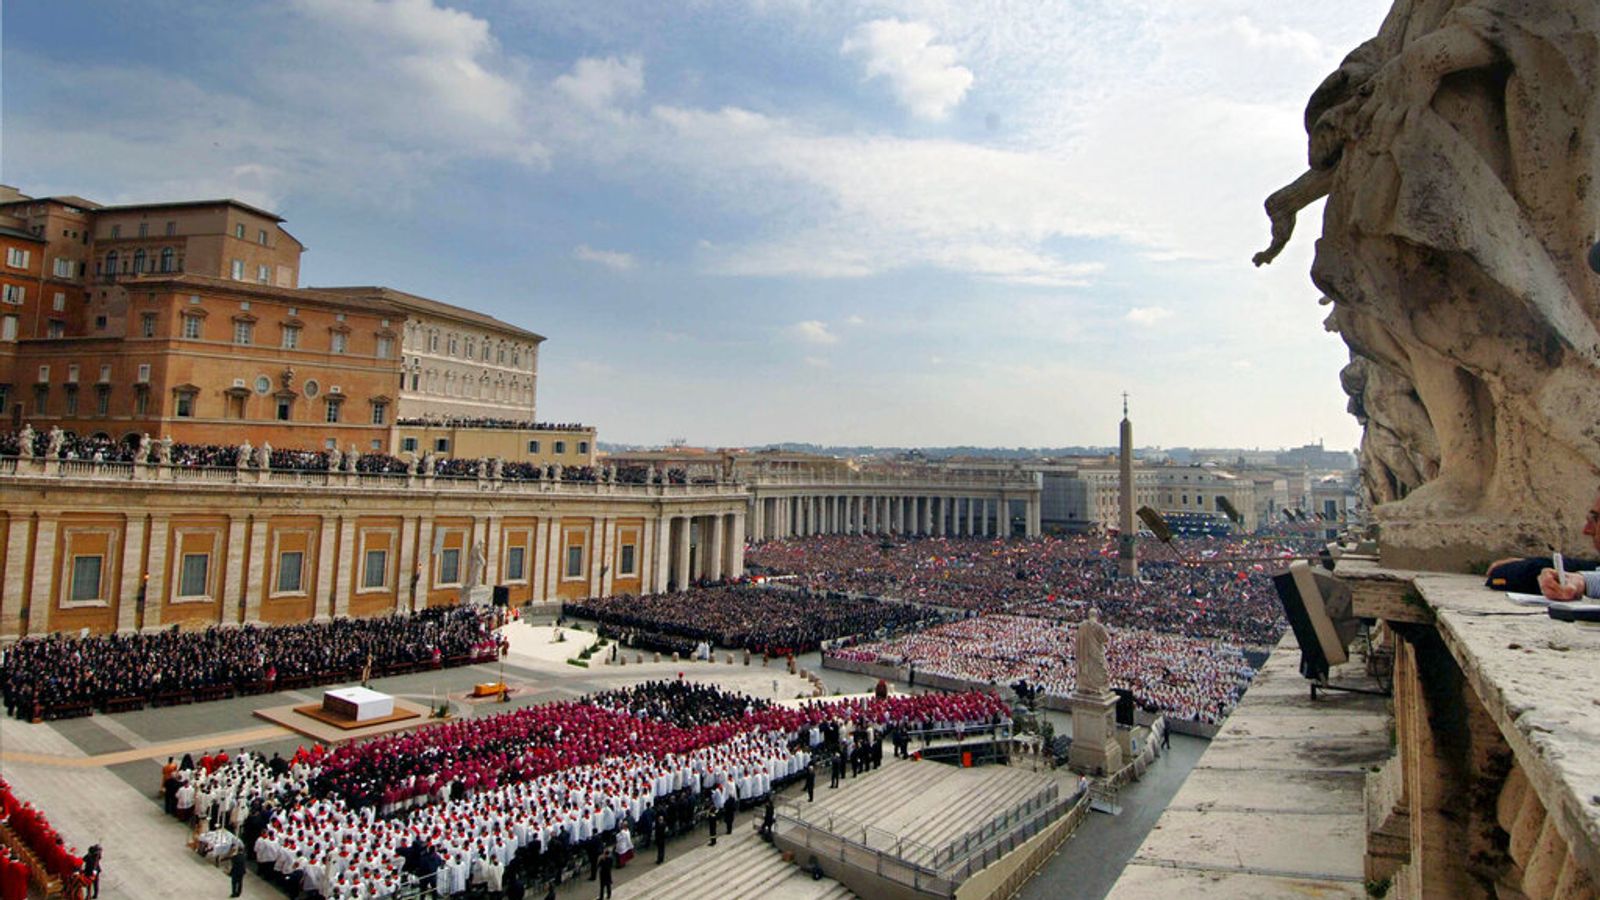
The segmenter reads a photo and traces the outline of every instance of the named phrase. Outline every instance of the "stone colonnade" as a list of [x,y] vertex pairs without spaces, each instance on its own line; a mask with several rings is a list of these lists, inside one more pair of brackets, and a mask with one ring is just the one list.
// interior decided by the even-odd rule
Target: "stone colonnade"
[[1034,492],[1018,498],[1004,493],[950,493],[843,490],[835,492],[825,490],[772,493],[756,491],[748,518],[749,540],[756,541],[823,534],[865,534],[942,536],[1012,536],[1020,525],[1022,534],[1031,538],[1040,535],[1040,496]]

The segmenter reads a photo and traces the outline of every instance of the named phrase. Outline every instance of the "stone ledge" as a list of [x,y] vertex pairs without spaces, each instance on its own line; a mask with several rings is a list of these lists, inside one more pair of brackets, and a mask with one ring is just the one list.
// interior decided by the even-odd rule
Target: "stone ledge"
[[1340,563],[1338,576],[1358,586],[1362,581],[1408,579],[1432,615],[1438,632],[1472,688],[1507,741],[1560,834],[1593,881],[1600,883],[1600,714],[1600,630],[1552,620],[1540,610],[1514,606],[1501,592],[1487,589],[1479,576],[1392,571],[1367,562]]

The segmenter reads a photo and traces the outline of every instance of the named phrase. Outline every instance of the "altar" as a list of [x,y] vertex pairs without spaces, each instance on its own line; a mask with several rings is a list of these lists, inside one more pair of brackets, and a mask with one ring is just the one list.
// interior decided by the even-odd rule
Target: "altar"
[[392,696],[361,687],[349,687],[325,691],[322,708],[326,714],[346,721],[362,723],[385,718],[394,715],[394,700]]

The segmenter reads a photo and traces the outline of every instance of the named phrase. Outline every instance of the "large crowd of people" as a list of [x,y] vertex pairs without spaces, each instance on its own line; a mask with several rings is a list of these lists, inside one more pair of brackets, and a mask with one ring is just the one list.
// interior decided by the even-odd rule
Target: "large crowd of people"
[[767,571],[798,575],[815,590],[848,592],[982,612],[1009,611],[1076,621],[1094,604],[1108,626],[1145,629],[1244,645],[1274,644],[1287,627],[1264,562],[1226,563],[1231,559],[1285,559],[1311,549],[1306,539],[1240,537],[1177,539],[1186,562],[1165,546],[1149,552],[1140,563],[1140,578],[1132,581],[1118,576],[1115,542],[1102,537],[1086,536],[1019,541],[952,538],[913,539],[888,545],[870,536],[822,536],[763,544],[752,548],[745,559],[753,572]]
[[736,585],[693,588],[682,593],[636,597],[627,595],[567,602],[565,613],[599,621],[607,634],[646,648],[676,650],[702,641],[778,656],[815,650],[824,642],[857,635],[885,635],[939,621],[940,613],[916,605],[850,597],[838,593]]
[[[91,847],[89,853],[82,855],[59,834],[42,811],[29,802],[19,800],[4,778],[0,778],[0,819],[42,865],[46,873],[64,883],[75,878],[92,888],[98,875],[99,847]],[[0,900],[24,900],[28,895],[32,869],[25,860],[11,852],[11,848],[0,843]]]
[[537,431],[582,431],[591,428],[580,423],[551,423],[490,417],[430,416],[400,418],[396,424],[400,426],[464,428]]
[[624,864],[637,846],[655,844],[660,861],[666,839],[708,821],[713,835],[721,818],[731,830],[734,810],[761,802],[780,784],[808,774],[814,755],[829,753],[820,736],[823,724],[835,735],[852,726],[864,734],[885,729],[964,726],[974,731],[1007,723],[1008,709],[997,697],[981,692],[814,702],[792,710],[678,680],[597,695],[582,702],[549,704],[342,747],[328,754],[309,752],[266,760],[248,753],[209,766],[172,767],[173,812],[196,820],[206,847],[233,845],[258,862],[258,872],[294,892],[309,891],[330,899],[392,897],[410,883],[452,897],[475,885],[506,892],[510,884],[545,884],[579,865]]
[[370,665],[378,673],[389,667],[493,658],[497,647],[491,616],[471,608],[440,607],[404,615],[275,626],[212,627],[201,631],[167,630],[151,634],[117,634],[83,637],[59,635],[26,638],[0,651],[0,691],[7,713],[22,719],[51,718],[63,708],[105,707],[109,702],[132,698],[154,703],[175,692],[188,697],[210,688],[233,691],[272,690],[287,679],[309,677],[315,682],[339,680]]
[[[1064,698],[1075,686],[1074,625],[1055,620],[1005,614],[989,614],[946,624],[888,641],[863,644],[828,652],[832,657],[909,668],[912,681],[929,674],[994,686],[1012,686],[1024,681],[1029,689]],[[1255,673],[1238,647],[1229,644],[1137,629],[1113,629],[1105,658],[1112,688],[1128,689],[1141,707],[1159,711],[1172,718],[1209,724],[1222,721],[1241,697]]]

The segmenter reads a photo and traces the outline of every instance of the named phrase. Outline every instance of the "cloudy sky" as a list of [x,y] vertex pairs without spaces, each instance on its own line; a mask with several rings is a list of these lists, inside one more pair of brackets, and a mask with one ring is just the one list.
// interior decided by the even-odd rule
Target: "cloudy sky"
[[1319,208],[1277,265],[1256,271],[1249,258],[1269,237],[1260,202],[1304,166],[1304,99],[1346,52],[1376,31],[1388,0],[1082,0],[917,2],[504,0],[140,0],[42,0],[4,4],[0,179],[32,194],[77,193],[108,203],[232,196],[276,210],[306,245],[303,284],[381,283],[479,309],[548,336],[540,373],[539,418],[596,423],[607,440],[735,445],[778,441],[1029,446],[1114,443],[1121,391],[1132,394],[1140,444],[1278,446],[1319,439],[1346,449],[1359,437],[1337,382],[1345,348],[1325,331],[1307,273]]

